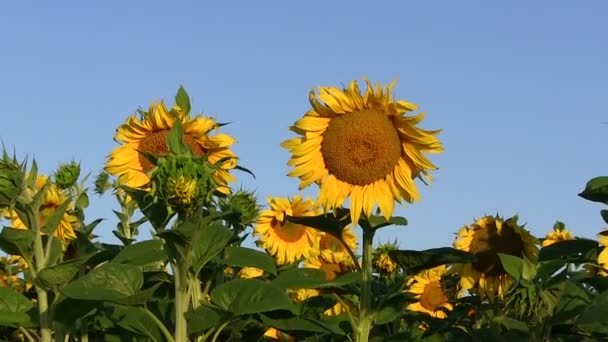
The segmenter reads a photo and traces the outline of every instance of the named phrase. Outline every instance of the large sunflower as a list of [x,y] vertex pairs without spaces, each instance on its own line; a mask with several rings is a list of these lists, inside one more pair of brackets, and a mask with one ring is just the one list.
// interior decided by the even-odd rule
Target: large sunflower
[[148,171],[154,166],[145,156],[142,152],[154,155],[168,155],[167,138],[170,130],[178,117],[183,126],[183,141],[197,157],[207,153],[209,164],[215,164],[222,159],[222,164],[215,174],[215,180],[218,186],[217,190],[225,194],[229,194],[228,182],[234,182],[235,178],[228,171],[236,166],[236,156],[229,148],[236,140],[227,134],[217,134],[210,137],[210,133],[218,129],[219,125],[212,118],[201,116],[192,118],[180,108],[176,106],[169,112],[164,103],[151,103],[150,110],[139,118],[135,115],[130,116],[125,123],[118,128],[114,139],[121,144],[108,157],[105,169],[109,173],[117,176],[120,184],[135,188],[143,187],[149,182]]
[[[54,184],[51,183],[43,197],[39,213],[39,223],[40,227],[44,226],[47,222],[68,198],[66,194]],[[54,235],[63,242],[67,243],[76,238],[75,230],[79,222],[78,218],[71,213],[74,208],[74,203],[70,202],[55,231]],[[21,229],[28,229],[22,221],[15,210],[7,213],[6,217],[12,221],[11,227]],[[38,175],[35,186],[37,191],[41,190],[47,182],[49,176]]]
[[428,170],[435,170],[436,166],[427,159],[423,152],[435,153],[443,151],[442,143],[434,136],[440,131],[428,131],[415,127],[425,117],[424,113],[413,116],[402,116],[407,112],[418,110],[417,105],[401,100],[394,100],[391,95],[395,82],[383,89],[378,83],[375,88],[367,79],[367,91],[361,95],[357,82],[352,80],[347,89],[342,90],[334,87],[319,87],[319,94],[315,95],[314,88],[310,93],[311,109],[291,127],[292,131],[303,136],[284,141],[282,145],[293,154],[288,164],[295,168],[288,175],[300,178],[300,190],[316,182],[321,186],[317,202],[326,210],[338,208],[350,197],[352,224],[357,225],[362,209],[366,216],[371,215],[376,203],[387,220],[392,214],[395,202],[404,199],[409,203],[419,199],[419,193],[412,178],[428,176]]
[[279,265],[292,263],[302,258],[306,259],[315,256],[319,253],[319,246],[320,234],[313,228],[298,224],[288,221],[286,216],[314,216],[319,215],[323,212],[315,206],[314,202],[310,199],[303,200],[301,196],[297,195],[291,200],[287,198],[268,198],[270,209],[261,213],[256,226],[255,226],[253,234],[258,237],[257,245],[265,249],[270,255],[274,256]]
[[410,304],[407,307],[408,310],[426,313],[434,317],[443,319],[447,317],[446,310],[451,311],[454,306],[448,302],[448,297],[441,278],[447,273],[447,267],[444,265],[432,269],[426,270],[412,277],[408,282],[406,292],[412,293],[418,301]]
[[520,257],[525,257],[532,262],[536,262],[538,257],[538,241],[526,230],[517,224],[517,216],[504,220],[498,216],[485,216],[468,226],[463,227],[457,234],[454,246],[457,249],[469,252],[476,256],[477,261],[471,264],[458,264],[454,266],[461,276],[459,286],[461,294],[470,289],[477,289],[480,295],[494,298],[497,294],[500,298],[507,292],[512,280],[503,267],[499,257],[499,253]]

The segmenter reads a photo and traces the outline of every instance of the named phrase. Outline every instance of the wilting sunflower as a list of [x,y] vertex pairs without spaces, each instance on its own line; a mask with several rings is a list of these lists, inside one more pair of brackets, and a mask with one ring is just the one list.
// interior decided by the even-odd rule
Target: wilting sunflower
[[[45,194],[40,207],[39,216],[39,223],[40,227],[44,226],[47,222],[68,198],[64,192],[55,185],[51,184]],[[54,235],[63,242],[67,243],[76,238],[75,230],[79,222],[77,217],[71,214],[74,207],[73,201],[68,206],[55,231]],[[12,221],[10,227],[22,229],[26,229],[26,226],[19,217],[16,211],[11,211],[5,216]],[[42,189],[47,182],[49,176],[39,175],[36,181],[36,191]]]
[[477,262],[470,264],[458,264],[454,266],[461,276],[459,284],[461,294],[470,289],[477,289],[480,295],[494,298],[497,294],[500,298],[507,292],[512,280],[503,267],[498,254],[506,254],[522,258],[524,257],[533,262],[537,262],[538,254],[538,241],[525,229],[517,224],[517,216],[504,220],[498,216],[485,216],[468,226],[463,227],[457,234],[454,246],[457,249],[469,252],[476,256]]
[[270,209],[262,212],[254,229],[253,235],[259,237],[256,242],[258,246],[265,249],[269,254],[273,256],[279,265],[292,263],[302,258],[306,259],[315,256],[319,253],[319,246],[320,234],[313,228],[291,222],[287,220],[287,216],[301,217],[302,216],[316,216],[321,214],[322,212],[314,203],[311,199],[303,200],[301,196],[297,195],[291,200],[287,198],[276,198],[268,197]]
[[229,172],[237,163],[236,156],[229,148],[236,140],[227,134],[218,134],[211,136],[210,133],[218,129],[219,125],[212,118],[201,116],[192,118],[180,108],[176,106],[169,112],[164,103],[160,102],[151,105],[148,113],[144,114],[139,118],[135,115],[130,116],[125,123],[118,128],[114,139],[121,144],[108,157],[105,169],[108,173],[117,176],[120,184],[135,188],[143,187],[150,181],[147,172],[154,166],[142,152],[154,155],[168,155],[167,138],[170,130],[178,117],[183,126],[183,141],[190,148],[194,155],[201,156],[207,153],[209,164],[215,164],[222,159],[222,163],[215,175],[215,180],[218,185],[217,191],[225,194],[229,194],[228,182],[234,182],[235,178]]
[[447,317],[445,310],[452,311],[453,305],[448,301],[448,297],[441,279],[447,272],[447,267],[444,265],[423,271],[417,275],[413,276],[408,282],[406,292],[412,293],[418,301],[410,304],[407,307],[408,310],[426,313],[434,317],[443,319]]
[[563,223],[558,221],[554,226],[552,231],[547,234],[545,238],[542,242],[542,247],[545,247],[561,241],[573,240],[574,238],[571,232],[567,229]]
[[283,142],[282,146],[288,149],[292,155],[288,165],[295,167],[288,175],[300,178],[300,190],[315,182],[321,186],[317,202],[326,210],[338,208],[349,198],[353,225],[357,225],[362,209],[366,216],[371,215],[376,203],[387,220],[392,214],[395,201],[405,200],[410,203],[420,198],[413,178],[418,177],[424,180],[430,170],[435,170],[436,166],[427,159],[423,152],[435,153],[443,151],[442,143],[434,136],[440,131],[428,131],[416,127],[424,117],[424,113],[413,116],[403,116],[404,114],[419,109],[417,105],[401,100],[394,100],[391,95],[395,82],[384,88],[377,84],[375,89],[370,81],[366,79],[367,91],[361,95],[357,82],[352,80],[347,89],[342,90],[334,87],[319,87],[319,95],[315,94],[314,88],[310,93],[311,109],[290,129],[301,136]]

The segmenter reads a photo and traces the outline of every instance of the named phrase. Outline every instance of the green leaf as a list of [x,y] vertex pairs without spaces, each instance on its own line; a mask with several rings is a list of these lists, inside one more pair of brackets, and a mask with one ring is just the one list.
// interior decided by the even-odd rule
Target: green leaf
[[217,286],[211,293],[211,298],[212,302],[227,311],[231,312],[235,315],[241,315],[280,310],[294,311],[296,309],[283,289],[272,283],[269,284],[257,279],[236,279]]
[[608,204],[608,177],[606,176],[592,178],[586,185],[585,189],[578,195],[590,201],[599,202]]
[[327,280],[325,272],[319,269],[307,268],[295,268],[280,273],[271,283],[284,289],[305,288],[321,288],[340,287],[349,284],[361,281],[361,273],[357,272],[351,272],[337,277],[331,281]]
[[211,306],[206,304],[203,304],[193,311],[188,312],[186,316],[188,323],[188,334],[200,333],[213,327],[218,325],[222,321],[231,315],[228,312]]
[[580,314],[576,320],[576,326],[588,332],[606,334],[608,334],[608,291],[604,291],[595,298],[593,300]]
[[191,105],[189,96],[183,87],[184,86],[180,86],[175,97],[175,104],[181,108],[186,114],[189,114],[191,109]]
[[0,248],[9,255],[19,255],[24,257],[29,260],[32,260],[33,256],[35,232],[30,230],[19,229],[13,228],[5,227],[0,234]]
[[559,300],[554,311],[553,320],[557,322],[561,321],[565,322],[577,316],[585,307],[589,305],[591,301],[587,291],[570,281],[566,280],[555,286],[553,292]]
[[295,317],[278,319],[274,319],[264,315],[259,315],[264,324],[286,332],[298,332],[321,333],[319,334],[328,333],[342,335],[344,335],[343,331],[331,324],[327,324],[325,321],[304,317]]
[[408,223],[406,218],[397,216],[391,218],[387,221],[383,216],[373,215],[368,218],[362,217],[360,223],[364,229],[368,229],[368,228],[376,230],[387,226],[394,225],[406,226]]
[[82,192],[78,197],[76,201],[75,206],[78,208],[85,209],[89,207],[89,197],[87,193],[88,192]]
[[446,264],[459,263],[470,263],[475,261],[475,257],[473,254],[452,248],[448,247],[443,247],[441,248],[434,248],[421,251],[409,250],[393,250],[388,252],[390,257],[402,267],[409,274],[414,274],[426,269],[434,268],[435,267]]
[[553,259],[551,260],[539,262],[539,266],[537,270],[538,276],[542,281],[547,281],[558,271],[563,268],[566,264],[565,260],[557,259]]
[[65,296],[76,299],[91,300],[118,301],[124,299],[137,293],[143,284],[143,275],[139,267],[133,265],[112,263],[110,262],[92,270],[91,272],[67,285],[62,291]]
[[496,323],[502,326],[508,330],[521,332],[523,333],[527,333],[528,331],[528,327],[526,323],[522,321],[510,317],[504,316],[497,316],[492,320]]
[[31,312],[34,308],[34,304],[27,298],[13,289],[12,288],[0,287],[0,325],[6,325],[15,327],[22,326],[29,326],[33,325],[32,321]]
[[578,262],[593,261],[596,259],[589,253],[594,253],[598,245],[597,241],[579,238],[578,239],[572,240],[561,241],[542,248],[539,254],[539,261],[546,261],[554,259],[561,259],[567,262]]
[[603,208],[600,212],[602,217],[604,221],[604,222],[608,224],[608,210],[604,209]]
[[342,232],[344,228],[351,223],[351,220],[349,211],[339,208],[334,212],[316,216],[305,216],[299,217],[285,216],[291,222],[308,226],[329,234],[337,238],[342,242]]
[[114,301],[119,304],[129,305],[134,306],[139,305],[143,305],[147,303],[162,284],[163,283],[156,283],[150,287],[135,294],[124,299]]
[[121,327],[127,330],[146,337],[151,341],[158,342],[162,342],[166,341],[161,329],[158,326],[154,319],[147,313],[145,308],[128,306],[113,304],[112,311],[110,318],[116,322]]
[[226,247],[225,252],[224,263],[231,266],[246,267],[254,267],[276,276],[277,271],[274,259],[264,252],[244,247]]
[[97,301],[73,299],[61,296],[57,301],[53,303],[55,313],[53,317],[54,320],[60,322],[68,327],[75,326],[76,322],[80,319],[95,315],[102,302]]
[[54,289],[60,288],[67,283],[78,273],[81,268],[93,255],[89,255],[81,258],[75,259],[45,268],[38,273],[38,280],[42,282],[47,287]]
[[126,247],[114,258],[113,262],[141,266],[168,259],[163,247],[163,242],[160,240],[147,240],[130,245]]
[[194,235],[192,243],[192,267],[196,276],[200,271],[210,260],[218,255],[226,246],[230,241],[233,236],[232,231],[218,223],[213,223],[209,225],[200,227]]
[[522,276],[524,266],[524,262],[522,258],[519,258],[508,254],[498,253],[500,259],[503,267],[508,274],[513,277],[515,281],[519,281]]
[[71,199],[68,199],[62,203],[53,213],[41,229],[42,233],[49,235],[53,235],[53,234],[59,225],[65,213],[67,208],[71,204]]
[[522,277],[524,280],[531,281],[536,278],[537,272],[537,265],[524,256],[523,260],[523,264]]

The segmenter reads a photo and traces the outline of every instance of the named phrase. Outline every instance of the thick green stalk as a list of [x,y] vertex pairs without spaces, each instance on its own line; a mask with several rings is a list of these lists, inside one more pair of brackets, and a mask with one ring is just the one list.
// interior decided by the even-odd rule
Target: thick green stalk
[[372,244],[375,231],[372,227],[367,229],[363,229],[363,253],[362,276],[362,281],[360,305],[360,313],[358,325],[356,330],[357,336],[356,342],[366,342],[368,341],[373,322],[373,313],[371,297],[371,283],[372,267],[371,263],[372,255]]
[[187,272],[188,268],[185,262],[179,258],[181,260],[177,260],[173,266],[173,269],[175,281],[175,317],[176,327],[174,335],[175,339],[175,342],[188,342],[186,314],[188,309],[188,305],[187,276]]
[[[38,297],[38,305],[40,320],[40,324],[41,342],[52,342],[52,331],[48,298],[48,294],[46,290],[40,286],[36,286],[36,289]],[[34,240],[34,252],[36,275],[46,266],[46,261],[45,253],[42,241],[38,217],[36,214],[32,215],[31,216],[29,222],[35,227],[30,227],[30,229],[36,232]]]

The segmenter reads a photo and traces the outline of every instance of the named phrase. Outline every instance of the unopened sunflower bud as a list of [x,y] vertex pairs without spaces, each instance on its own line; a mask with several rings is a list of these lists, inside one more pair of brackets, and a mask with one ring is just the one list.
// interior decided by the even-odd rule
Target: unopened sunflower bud
[[80,164],[72,161],[68,163],[62,163],[59,167],[54,175],[55,184],[62,189],[67,189],[73,186],[77,181],[81,171]]
[[25,177],[23,167],[14,159],[9,158],[5,153],[3,157],[0,161],[0,210],[11,206],[15,202],[17,198],[23,191],[25,187]]
[[109,174],[104,171],[101,171],[97,176],[94,183],[95,185],[95,192],[100,195],[111,188],[112,187],[109,181]]
[[245,226],[254,224],[257,220],[261,209],[254,194],[250,192],[239,190],[235,194],[223,199],[220,204],[222,210],[232,212],[240,225]]

